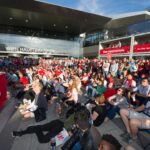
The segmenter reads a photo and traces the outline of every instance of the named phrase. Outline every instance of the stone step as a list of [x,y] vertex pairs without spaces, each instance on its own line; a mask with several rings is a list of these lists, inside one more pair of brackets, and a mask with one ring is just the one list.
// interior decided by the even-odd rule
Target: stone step
[[14,98],[10,98],[12,99],[7,100],[4,106],[0,112],[0,119],[1,123],[0,128],[0,134],[7,123],[10,118],[13,114],[15,110],[16,100]]

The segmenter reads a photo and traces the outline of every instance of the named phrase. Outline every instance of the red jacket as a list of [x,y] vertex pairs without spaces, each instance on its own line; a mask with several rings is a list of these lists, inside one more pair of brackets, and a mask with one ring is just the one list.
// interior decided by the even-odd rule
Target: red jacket
[[21,79],[20,77],[20,81],[25,87],[28,83],[28,81],[26,77],[22,77]]
[[111,88],[106,88],[106,89],[104,93],[105,102],[107,102],[109,97],[110,97],[116,94],[118,92],[116,90],[112,88],[110,89]]

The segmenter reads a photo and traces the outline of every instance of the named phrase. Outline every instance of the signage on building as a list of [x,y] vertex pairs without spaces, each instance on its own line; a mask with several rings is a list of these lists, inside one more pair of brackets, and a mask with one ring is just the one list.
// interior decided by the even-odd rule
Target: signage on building
[[22,47],[17,47],[19,48],[15,47],[6,47],[6,49],[5,47],[6,51],[11,52],[21,52],[25,53],[23,52],[34,53],[53,53],[54,51],[55,50],[45,49],[32,48]]
[[123,46],[125,47],[117,48],[109,48],[101,49],[100,51],[100,55],[106,55],[107,54],[108,56],[109,52],[111,54],[128,54],[130,50],[130,47],[128,46]]
[[134,52],[137,53],[142,53],[140,52],[144,53],[142,52],[149,53],[150,51],[150,44],[137,44],[139,45],[135,45],[134,48]]
[[[125,47],[117,48],[109,48],[101,49],[99,52],[100,55],[107,55],[108,58],[108,55],[113,54],[111,55],[115,54],[119,54],[117,55],[122,54],[129,54],[130,52],[130,46],[123,46]],[[150,44],[137,44],[139,45],[135,45],[133,49],[133,53],[137,54],[138,53],[150,53]]]

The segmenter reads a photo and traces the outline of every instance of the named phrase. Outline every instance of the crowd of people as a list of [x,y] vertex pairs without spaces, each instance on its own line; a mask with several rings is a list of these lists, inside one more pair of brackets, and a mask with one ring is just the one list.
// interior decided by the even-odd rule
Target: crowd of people
[[[63,150],[79,149],[86,150],[119,150],[122,146],[114,136],[107,134],[102,136],[95,127],[97,127],[104,123],[117,117],[120,117],[126,128],[125,132],[120,136],[129,140],[128,143],[138,142],[138,131],[142,129],[149,130],[150,128],[150,64],[150,60],[117,59],[112,60],[102,59],[74,59],[76,58],[68,59],[69,58],[61,59],[41,59],[34,61],[28,60],[27,63],[12,63],[20,59],[12,59],[9,58],[0,60],[0,67],[2,71],[6,72],[7,83],[15,93],[14,95],[18,100],[17,108],[24,119],[31,118],[35,118],[36,123],[46,119],[47,115],[48,105],[56,104],[56,112],[59,117],[57,119],[42,125],[35,126],[31,126],[24,130],[20,131],[14,131],[12,136],[22,136],[25,134],[37,133],[36,134],[40,143],[45,143],[49,141],[65,128],[68,132],[70,137],[66,143],[62,147]],[[86,100],[84,103],[78,95],[84,96]],[[131,148],[129,145],[125,149]],[[47,130],[46,134],[42,133]],[[21,62],[24,62],[23,58]]]

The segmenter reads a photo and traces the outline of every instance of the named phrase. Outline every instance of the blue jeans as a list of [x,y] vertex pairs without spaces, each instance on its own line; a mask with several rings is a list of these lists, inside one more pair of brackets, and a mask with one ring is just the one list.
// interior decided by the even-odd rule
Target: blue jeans
[[80,150],[80,143],[78,141],[73,147],[71,150]]
[[119,113],[120,108],[117,106],[112,106],[108,111],[107,116],[109,119],[113,119],[115,117],[116,113],[120,114]]
[[86,92],[88,96],[92,96],[93,87],[91,85],[87,85],[89,86],[86,86]]
[[96,89],[94,88],[90,85],[89,84],[86,88],[87,95],[90,96],[94,97],[97,93]]

